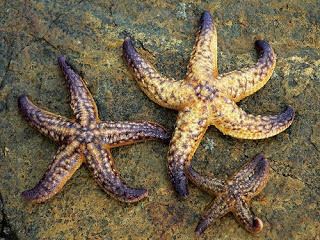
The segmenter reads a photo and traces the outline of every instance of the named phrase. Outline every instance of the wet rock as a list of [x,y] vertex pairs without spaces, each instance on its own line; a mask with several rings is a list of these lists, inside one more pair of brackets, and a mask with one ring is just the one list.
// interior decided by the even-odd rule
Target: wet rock
[[4,207],[4,203],[1,194],[0,195],[0,239],[3,240],[8,240],[6,239],[14,240],[18,239],[16,234],[12,229],[9,222],[8,221],[5,212]]
[[319,233],[320,171],[320,139],[319,135],[320,103],[319,97],[320,91],[319,20],[318,7],[314,1],[245,1],[205,1],[201,2],[159,1],[54,1],[30,0],[26,1],[1,1],[0,6],[0,127],[0,191],[2,198],[0,202],[0,238],[11,236],[24,239],[194,239],[194,231],[200,215],[211,198],[191,185],[189,198],[183,201],[177,199],[168,180],[166,165],[167,145],[157,142],[148,142],[112,150],[116,165],[124,179],[131,185],[149,188],[149,199],[136,204],[123,204],[107,196],[96,184],[86,169],[80,169],[56,197],[44,204],[35,205],[22,201],[20,193],[36,184],[50,163],[57,146],[28,125],[20,115],[17,108],[17,97],[23,93],[29,94],[38,105],[65,116],[71,117],[68,94],[63,77],[57,65],[57,56],[65,54],[86,80],[100,111],[101,118],[105,120],[137,120],[146,119],[158,122],[170,129],[174,128],[176,112],[163,108],[149,100],[136,84],[122,59],[122,44],[124,36],[131,36],[142,55],[155,65],[163,74],[180,79],[184,76],[202,11],[207,9],[213,14],[218,32],[218,52],[219,72],[226,72],[253,64],[257,60],[253,44],[255,39],[263,38],[269,41],[277,54],[277,66],[269,82],[258,92],[239,103],[246,111],[258,114],[266,114],[278,112],[288,104],[294,107],[297,114],[293,125],[286,131],[272,138],[258,141],[240,140],[225,136],[213,127],[209,128],[195,155],[193,162],[195,168],[202,173],[226,178],[259,152],[264,152],[271,163],[272,175],[269,183],[260,196],[253,201],[253,209],[264,222],[266,228],[257,236],[250,235],[229,215],[214,223],[205,233],[203,239],[317,239]]

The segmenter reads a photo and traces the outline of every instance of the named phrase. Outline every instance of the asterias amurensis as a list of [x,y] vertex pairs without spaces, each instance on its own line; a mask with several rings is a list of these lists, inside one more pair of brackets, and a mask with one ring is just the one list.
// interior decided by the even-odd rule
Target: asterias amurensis
[[122,181],[119,174],[115,169],[113,160],[110,151],[111,148],[130,144],[151,139],[168,140],[170,136],[164,128],[157,124],[145,121],[137,122],[132,122],[102,121],[99,119],[97,107],[93,98],[83,80],[68,63],[64,57],[59,57],[58,61],[66,79],[71,95],[71,107],[75,115],[75,120],[71,120],[39,108],[30,101],[27,96],[23,95],[19,97],[18,104],[20,110],[24,117],[29,123],[43,134],[61,144],[52,163],[38,184],[33,188],[22,193],[22,196],[26,199],[35,202],[44,202],[59,192],[80,166],[84,163],[91,171],[96,181],[105,192],[117,199],[124,202],[135,202],[147,196],[147,190],[140,188],[132,188]]
[[237,102],[257,91],[266,84],[273,72],[276,62],[276,56],[270,45],[266,41],[260,40],[255,42],[256,48],[260,56],[257,63],[253,67],[218,75],[217,60],[217,33],[210,13],[204,12],[187,71],[185,79],[178,81],[163,76],[157,72],[155,68],[138,54],[129,38],[125,39],[123,46],[124,57],[140,87],[150,99],[164,107],[179,110],[174,134],[169,146],[168,161],[169,175],[177,193],[184,197],[188,195],[187,180],[184,171],[185,164],[190,161],[208,127],[212,124],[223,133],[237,138],[248,139],[260,139],[273,136],[283,131],[291,125],[294,117],[294,110],[290,107],[280,114],[271,116],[255,116],[247,113],[237,106]]

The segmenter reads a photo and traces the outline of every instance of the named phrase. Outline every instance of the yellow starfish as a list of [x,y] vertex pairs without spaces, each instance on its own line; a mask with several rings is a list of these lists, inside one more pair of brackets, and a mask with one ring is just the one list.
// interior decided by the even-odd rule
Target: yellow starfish
[[71,102],[70,106],[75,114],[75,120],[70,120],[39,108],[32,103],[25,95],[20,96],[18,102],[19,108],[26,120],[43,134],[48,136],[55,141],[62,144],[54,158],[54,160],[38,184],[33,188],[22,193],[22,196],[26,199],[35,202],[44,202],[59,192],[80,166],[85,163],[92,172],[95,179],[102,189],[118,200],[125,202],[135,202],[147,196],[147,190],[140,188],[132,188],[126,185],[121,179],[119,174],[114,168],[113,160],[110,152],[110,148],[131,144],[150,139],[158,139],[167,140],[169,135],[164,128],[157,124],[145,121],[137,122],[122,122],[102,121],[99,119],[97,107],[94,100],[84,82],[81,78],[71,67],[66,61],[64,57],[59,57],[58,61],[67,81],[71,96]]
[[290,106],[282,114],[271,116],[254,116],[245,112],[236,105],[237,102],[259,90],[270,78],[276,63],[276,57],[273,50],[267,42],[260,40],[254,42],[260,55],[258,62],[252,67],[219,75],[217,65],[217,35],[212,16],[205,11],[201,19],[201,24],[193,50],[185,79],[178,81],[161,76],[152,65],[147,62],[136,52],[130,39],[126,38],[123,45],[124,57],[139,85],[148,97],[163,107],[174,109],[179,111],[176,124],[175,132],[171,141],[168,154],[169,175],[177,193],[181,196],[188,196],[187,181],[184,172],[184,166],[186,162],[190,161],[208,127],[212,124],[225,134],[238,138],[249,139],[260,139],[273,136],[283,131],[290,126],[294,117],[294,111]]
[[196,233],[199,235],[203,233],[211,223],[227,214],[228,212],[232,212],[240,224],[242,224],[246,230],[252,233],[259,233],[263,228],[263,222],[251,212],[249,206],[251,199],[259,194],[263,189],[267,183],[269,175],[269,164],[262,154],[258,154],[253,160],[248,163],[239,171],[226,181],[220,180],[221,179],[203,177],[188,164],[186,167],[186,173],[190,180],[197,186],[203,189],[211,195],[215,195],[216,197],[206,209],[200,220],[196,229]]

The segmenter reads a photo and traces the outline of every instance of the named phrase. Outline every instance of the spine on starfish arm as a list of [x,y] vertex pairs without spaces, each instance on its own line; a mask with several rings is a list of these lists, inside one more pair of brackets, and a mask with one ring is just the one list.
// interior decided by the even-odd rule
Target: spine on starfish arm
[[106,192],[111,196],[120,201],[130,203],[137,202],[148,196],[148,191],[143,188],[134,188],[130,187],[120,178],[120,174],[115,170],[114,166],[114,162],[109,149],[105,148],[98,144],[89,143],[86,148],[87,148],[84,155],[87,159],[86,164],[92,172],[93,176],[102,189]]
[[258,81],[261,81],[262,83],[271,77],[272,74],[276,64],[276,55],[271,47],[267,41],[261,40],[256,40],[255,43],[255,47],[257,51],[260,56],[258,62],[255,67],[257,72],[259,75]]
[[[262,139],[274,136],[288,128],[292,124],[295,114],[293,107],[288,106],[285,111],[284,111],[279,114],[266,116],[256,115],[249,114],[237,106],[234,102],[222,95],[216,95],[218,96],[214,99],[215,103],[214,113],[211,116],[210,122],[224,134],[237,138],[244,139]],[[223,112],[218,110],[215,109],[223,109]]]
[[193,78],[196,82],[200,81],[205,82],[209,80],[207,79],[212,79],[212,74],[215,79],[218,75],[217,58],[217,33],[216,28],[214,24],[213,18],[209,12],[205,11],[202,15],[200,21],[200,25],[199,30],[197,34],[195,43],[187,69],[187,74],[189,81]]
[[67,62],[66,58],[63,56],[59,56],[58,61],[59,65],[64,74],[65,78],[67,81],[70,92],[71,98],[71,103],[70,105],[73,110],[75,114],[77,119],[79,119],[82,125],[86,125],[91,122],[99,121],[98,111],[94,100],[83,79],[79,76],[71,65],[71,64]]
[[78,81],[80,81],[80,85],[84,85],[82,81],[81,80],[80,76],[77,74],[75,70],[68,61],[67,61],[65,56],[59,56],[58,59],[58,63],[65,76],[68,81],[71,81],[75,83]]
[[224,191],[226,182],[220,179],[214,178],[208,179],[210,178],[206,177],[203,176],[194,169],[191,164],[191,160],[190,162],[187,162],[185,166],[185,172],[188,178],[193,184],[202,189],[205,191],[214,192],[212,193]]
[[192,86],[187,84],[183,81],[178,81],[163,76],[149,63],[141,57],[135,49],[132,42],[130,38],[125,38],[123,45],[123,50],[124,58],[127,64],[135,78],[137,82],[140,87],[149,98],[153,101],[164,107],[179,110],[183,108],[187,104],[194,100],[192,94],[194,90],[193,90]]
[[[104,121],[99,124],[99,141],[102,143],[108,143],[111,147],[115,147],[127,145],[143,141],[155,139],[153,140],[161,140],[166,142],[170,142],[171,133],[167,131],[164,127],[156,123],[144,121],[130,122],[127,121],[121,122]],[[110,132],[113,132],[112,137],[110,136]]]
[[126,38],[124,41],[123,46],[124,57],[128,65],[132,71],[136,80],[143,91],[147,94],[149,98],[161,105],[162,105],[162,102],[166,102],[169,100],[159,96],[159,92],[161,92],[161,86],[165,81],[156,70],[141,57],[135,49],[132,42],[130,38]]
[[18,100],[18,106],[20,111],[29,124],[40,131],[44,135],[48,136],[55,141],[60,142],[64,141],[67,137],[72,135],[73,132],[72,127],[74,123],[69,121],[65,118],[61,116],[54,114],[39,108],[30,101],[26,95],[21,95]]
[[65,77],[68,81],[69,84],[74,84],[78,85],[82,87],[84,85],[79,76],[67,61],[65,57],[66,56],[59,56],[58,59],[58,63],[65,76]]
[[259,233],[263,228],[263,223],[261,219],[255,216],[255,215],[250,209],[250,203],[251,199],[259,194],[266,185],[269,177],[269,164],[263,154],[258,154],[255,158],[246,164],[236,173],[225,181],[211,177],[202,176],[193,169],[190,164],[186,166],[186,172],[188,177],[196,186],[201,188],[211,195],[215,195],[215,199],[210,204],[202,215],[195,231],[197,235],[202,234],[209,226],[211,224],[228,213],[228,212],[232,212],[238,222],[250,233]]
[[254,66],[240,70],[233,71],[225,74],[219,75],[217,81],[215,83],[222,92],[226,93],[233,101],[237,102],[252,94],[257,91],[261,88],[267,83],[271,76],[275,67],[276,63],[276,56],[273,50],[267,41],[261,40],[257,40],[255,43],[255,47],[259,55],[258,62]]
[[22,197],[26,200],[31,201],[37,203],[45,202],[46,201],[58,193],[81,165],[83,161],[83,156],[79,153],[79,148],[80,142],[74,141],[68,145],[64,145],[60,146],[58,151],[54,158],[53,162],[37,185],[31,189],[27,190],[22,193]]

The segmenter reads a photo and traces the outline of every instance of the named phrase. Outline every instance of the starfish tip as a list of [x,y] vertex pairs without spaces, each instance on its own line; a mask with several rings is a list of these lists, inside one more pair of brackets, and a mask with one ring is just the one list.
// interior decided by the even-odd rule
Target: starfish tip
[[258,51],[265,51],[263,50],[269,49],[271,48],[268,42],[264,40],[256,40],[255,42],[255,46]]
[[124,40],[123,45],[124,46],[132,45],[132,39],[130,37],[126,37]]
[[293,119],[295,115],[295,111],[294,110],[291,106],[287,106],[287,110],[286,108],[285,113],[289,116],[290,116],[291,119]]
[[255,172],[259,175],[263,175],[262,173],[266,172],[267,171],[269,167],[269,163],[267,159],[266,159],[262,153],[261,153],[257,155],[252,162],[253,165],[255,165]]
[[196,235],[198,236],[202,235],[205,230],[206,230],[208,226],[208,222],[204,219],[201,219],[198,224],[195,230]]
[[81,75],[77,68],[67,60],[65,56],[62,55],[58,57],[58,63],[61,69],[66,77],[67,81],[72,81],[76,78],[72,77],[72,78],[67,76],[74,74],[77,75],[77,78]]
[[267,162],[267,161],[263,153],[259,153],[259,154],[255,156],[254,161],[258,163],[262,163],[264,166]]
[[27,191],[23,191],[21,194],[21,196],[24,200],[28,201],[32,201],[36,200],[34,193],[34,191],[30,190],[25,190]]
[[157,134],[159,137],[159,139],[163,140],[165,143],[169,143],[172,135],[173,134],[164,127],[156,123],[154,123],[154,126],[156,126],[156,130]]
[[135,50],[133,46],[132,39],[130,37],[126,37],[124,40],[123,45],[123,49],[125,54],[130,54],[135,53]]
[[68,69],[68,65],[69,65],[67,61],[65,56],[62,55],[58,57],[58,63],[60,67],[64,72]]
[[142,188],[137,188],[139,189],[132,189],[126,193],[126,197],[125,202],[132,203],[137,202],[144,198],[148,196],[148,192],[147,190]]
[[295,116],[295,112],[293,108],[291,106],[287,106],[286,110],[285,110],[282,112],[277,120],[279,122],[286,122],[291,123],[293,120]]
[[66,57],[63,55],[62,55],[58,57],[58,62],[65,62],[66,61]]
[[27,95],[23,94],[24,95],[20,95],[18,98],[18,108],[23,111],[23,110],[27,108],[28,100],[28,99]]
[[132,42],[131,37],[127,36],[126,38],[125,36],[124,42],[131,42],[131,40]]
[[187,184],[185,183],[181,183],[183,184],[175,185],[175,189],[180,199],[184,199],[187,198],[188,194],[189,196],[189,192],[187,186]]
[[133,62],[132,61],[131,59],[136,59],[137,56],[136,55],[137,53],[133,45],[132,41],[130,37],[126,37],[124,40],[122,45],[123,53],[124,58],[128,61],[129,64]]
[[205,11],[204,11],[202,15],[200,20],[201,24],[201,28],[210,28],[210,25],[211,27],[213,21],[212,16],[210,13],[211,12]]
[[262,220],[256,217],[256,218],[253,219],[252,228],[252,233],[257,233],[261,232],[263,228],[263,224]]
[[212,18],[212,16],[210,12],[205,10],[202,14],[201,19],[202,20],[206,20],[207,19],[208,20]]
[[23,94],[18,97],[18,102],[19,104],[24,102],[27,98],[27,95]]

